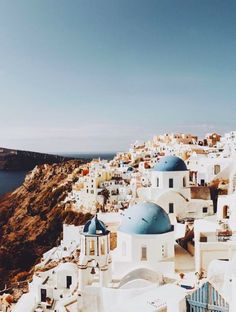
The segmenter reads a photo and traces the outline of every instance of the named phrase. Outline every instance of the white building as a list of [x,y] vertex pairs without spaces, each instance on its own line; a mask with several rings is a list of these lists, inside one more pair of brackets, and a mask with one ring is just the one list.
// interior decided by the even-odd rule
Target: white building
[[202,217],[213,214],[213,204],[209,197],[207,200],[199,198],[192,198],[191,189],[189,185],[189,172],[184,161],[178,157],[174,156],[165,156],[158,162],[150,172],[151,187],[141,188],[138,190],[138,194],[141,199],[154,202],[162,207],[169,214],[174,214],[179,219],[183,219],[187,217],[201,218]]
[[196,272],[204,272],[206,276],[208,269],[209,265],[212,260],[227,260],[231,259],[236,252],[236,232],[229,228],[226,223],[219,224],[214,220],[195,220],[194,225],[194,232],[195,254],[195,268]]
[[[78,283],[78,268],[76,264],[71,262],[67,262],[63,263],[60,263],[56,268],[43,272],[38,273],[34,276],[32,281],[29,285],[29,293],[22,296],[16,306],[14,307],[13,312],[36,312],[34,311],[40,312],[55,311],[59,312],[66,311],[65,305],[73,304],[76,309],[79,309],[79,302],[72,295],[76,290]],[[24,310],[21,309],[24,307]]]
[[220,142],[217,143],[217,147],[220,149],[221,149],[225,150],[223,151],[225,155],[230,156],[235,155],[236,151],[236,131],[232,131],[228,133],[227,133],[222,137]]
[[208,279],[215,287],[219,292],[222,297],[229,303],[229,312],[233,312],[236,311],[236,300],[235,296],[236,282],[236,258],[235,256],[227,261],[218,260],[214,260],[209,264],[208,271]]
[[201,154],[193,153],[189,158],[187,162],[187,166],[191,172],[192,174],[192,181],[198,185],[204,186],[205,185],[213,180],[217,178],[217,177],[230,163],[231,159],[229,158],[223,157],[222,153],[213,154]]
[[121,225],[117,233],[117,247],[113,254],[113,270],[116,274],[124,275],[140,268],[146,268],[152,271],[164,274],[170,273],[174,271],[174,230],[166,213],[161,207],[153,203],[144,202],[130,207],[124,211],[121,221]]

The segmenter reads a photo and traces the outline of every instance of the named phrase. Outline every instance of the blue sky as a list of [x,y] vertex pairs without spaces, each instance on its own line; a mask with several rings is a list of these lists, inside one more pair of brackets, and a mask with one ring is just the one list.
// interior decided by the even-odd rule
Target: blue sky
[[0,1],[0,146],[48,152],[72,152],[109,151],[126,150],[135,139],[145,140],[157,133],[179,131],[201,134],[214,130],[223,132],[235,129],[236,103],[235,79],[236,75],[236,21],[235,17],[236,1],[202,0],[75,0],[31,0]]

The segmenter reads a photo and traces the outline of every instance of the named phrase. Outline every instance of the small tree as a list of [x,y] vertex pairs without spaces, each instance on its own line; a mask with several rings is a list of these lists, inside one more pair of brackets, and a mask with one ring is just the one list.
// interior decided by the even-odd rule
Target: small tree
[[99,194],[100,195],[104,196],[103,197],[103,199],[102,212],[105,212],[105,208],[108,200],[110,196],[110,193],[108,189],[107,188],[103,188]]

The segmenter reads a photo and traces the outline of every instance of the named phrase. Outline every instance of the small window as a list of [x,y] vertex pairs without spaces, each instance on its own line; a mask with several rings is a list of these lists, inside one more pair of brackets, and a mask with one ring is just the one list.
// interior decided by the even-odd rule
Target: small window
[[91,190],[91,194],[94,194],[94,190]]
[[203,242],[207,242],[207,236],[200,236],[200,240],[198,241]]
[[173,178],[170,178],[169,181],[169,188],[173,188]]
[[174,213],[174,203],[169,203],[169,213]]
[[184,176],[183,181],[183,187],[186,187],[186,178]]
[[157,178],[157,187],[159,187],[159,178]]
[[214,168],[214,173],[215,175],[219,173],[221,169],[220,166],[221,165],[215,165]]
[[202,179],[200,181],[201,186],[205,186],[205,181],[206,180]]
[[202,211],[204,212],[202,213],[207,213],[208,212],[208,208],[207,207],[203,207]]
[[146,261],[147,259],[147,247],[142,247],[141,250],[141,261]]

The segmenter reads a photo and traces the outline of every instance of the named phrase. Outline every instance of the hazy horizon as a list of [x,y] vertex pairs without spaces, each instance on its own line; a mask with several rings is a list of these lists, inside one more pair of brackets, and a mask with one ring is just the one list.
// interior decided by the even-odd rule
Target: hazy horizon
[[[39,150],[25,149],[19,148],[20,151],[21,150],[29,151],[33,152],[46,153],[58,155],[65,155],[63,156],[70,155],[87,155],[92,154],[96,155],[103,154],[114,154],[119,152],[123,152],[127,151],[130,146],[134,143],[137,142],[142,143],[153,138],[154,137],[150,137],[145,139],[139,140],[137,139],[129,143],[126,148],[122,149],[112,150],[89,150],[89,149],[85,151],[79,149],[77,150],[69,150],[65,151],[61,150],[53,150],[49,151]],[[196,133],[197,132],[192,132],[190,133],[194,135],[197,135],[199,140],[203,139],[207,133],[208,132],[202,132]],[[213,133],[215,132],[221,135],[222,135],[226,134],[223,132],[217,131],[214,129],[210,128],[208,133]],[[14,147],[10,146],[4,146],[0,145],[0,147],[5,148],[12,149],[19,149]],[[172,134],[171,133],[171,132],[164,132],[160,133],[157,133],[153,135],[162,135],[166,133]],[[174,133],[183,133],[187,134],[191,132],[186,132],[177,131]],[[235,129],[229,129],[229,131],[236,131]]]
[[68,1],[24,0],[0,1],[0,105],[1,109],[0,128],[0,146],[9,148],[52,153],[103,153],[126,150],[136,140],[143,141],[151,138],[156,134],[175,132],[193,133],[202,136],[206,133],[214,131],[224,133],[235,129],[236,101],[235,83],[236,73],[236,21],[235,17],[236,1],[186,0],[145,0],[74,0]]

